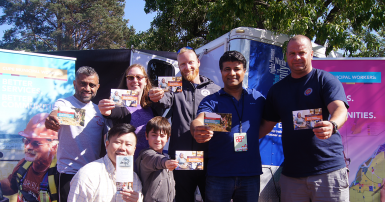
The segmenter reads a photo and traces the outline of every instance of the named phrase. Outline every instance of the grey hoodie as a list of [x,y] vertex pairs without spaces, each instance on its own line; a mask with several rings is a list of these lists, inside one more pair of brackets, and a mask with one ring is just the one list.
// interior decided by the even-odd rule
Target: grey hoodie
[[175,195],[175,183],[172,171],[168,171],[166,168],[165,163],[170,157],[166,154],[161,154],[157,152],[150,148],[141,151],[138,157],[135,162],[138,170],[138,175],[141,180],[142,184],[142,192],[144,196],[144,202],[170,202],[174,201]]

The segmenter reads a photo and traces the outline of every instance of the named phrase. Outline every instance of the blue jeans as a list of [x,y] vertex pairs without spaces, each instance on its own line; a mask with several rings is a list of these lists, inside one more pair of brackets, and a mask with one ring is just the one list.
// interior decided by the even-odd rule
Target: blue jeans
[[260,185],[260,176],[258,175],[256,176],[251,176],[229,177],[223,177],[207,176],[206,181],[206,193],[205,202],[229,202],[232,198],[234,202],[257,202],[259,197]]

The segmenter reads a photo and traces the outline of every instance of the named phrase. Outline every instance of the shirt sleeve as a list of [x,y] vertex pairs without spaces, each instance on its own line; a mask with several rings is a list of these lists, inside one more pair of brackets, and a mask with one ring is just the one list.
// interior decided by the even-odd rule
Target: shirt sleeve
[[213,100],[215,93],[204,98],[200,103],[198,107],[197,113],[197,117],[200,113],[205,112],[214,112],[215,106],[216,106],[218,102],[214,99]]
[[273,88],[272,86],[268,92],[265,103],[263,111],[263,119],[270,121],[277,122],[281,121],[279,120],[281,119],[277,110],[277,107],[274,107],[275,100],[274,99],[274,85]]
[[58,110],[59,107],[63,107],[66,106],[65,100],[64,99],[60,99],[55,102],[52,110]]
[[159,107],[165,109],[169,108],[173,105],[174,97],[174,93],[172,92],[164,92],[164,96],[157,102],[153,102],[153,104],[155,108]]
[[93,198],[95,190],[93,188],[92,184],[88,179],[88,175],[80,170],[79,171],[73,178],[70,183],[70,191],[68,197],[68,202],[79,202],[94,201]]
[[139,197],[138,201],[141,202],[143,201],[142,187],[142,183],[141,183],[140,179],[136,173],[134,171],[133,175],[134,173],[134,179],[133,190],[139,193]]
[[140,163],[141,165],[141,169],[145,169],[148,171],[154,171],[162,169],[166,169],[165,162],[170,159],[169,158],[161,154],[159,154],[154,151],[147,150],[146,153],[142,154],[144,156],[141,161]]
[[323,98],[326,106],[330,103],[336,100],[340,100],[344,102],[347,109],[348,108],[349,108],[348,102],[347,101],[346,96],[342,83],[334,76],[329,73],[326,73],[325,78],[324,76],[325,81],[322,87]]

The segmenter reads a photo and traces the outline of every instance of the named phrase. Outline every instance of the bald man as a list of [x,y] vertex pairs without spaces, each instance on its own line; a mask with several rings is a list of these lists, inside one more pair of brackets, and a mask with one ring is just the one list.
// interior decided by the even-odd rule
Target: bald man
[[[343,87],[340,81],[330,73],[312,67],[313,50],[310,39],[302,35],[297,35],[290,39],[286,51],[287,62],[292,73],[271,87],[268,93],[264,110],[263,119],[260,129],[260,138],[264,137],[278,122],[282,122],[282,139],[284,158],[283,168],[280,180],[281,188],[281,198],[283,202],[288,201],[304,202],[315,201],[349,201],[348,169],[345,164],[341,136],[338,130],[346,121],[348,105]],[[300,113],[305,116],[306,127],[300,128],[294,128],[294,119],[296,114]],[[316,114],[322,114],[322,119],[316,123],[306,119],[305,112],[308,118]]]

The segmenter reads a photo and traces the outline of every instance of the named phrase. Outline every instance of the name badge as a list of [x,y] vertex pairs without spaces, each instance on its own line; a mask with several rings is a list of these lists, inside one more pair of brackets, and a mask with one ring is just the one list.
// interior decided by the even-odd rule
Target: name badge
[[242,152],[247,151],[248,147],[247,144],[247,134],[245,133],[234,133],[234,144],[235,152]]

